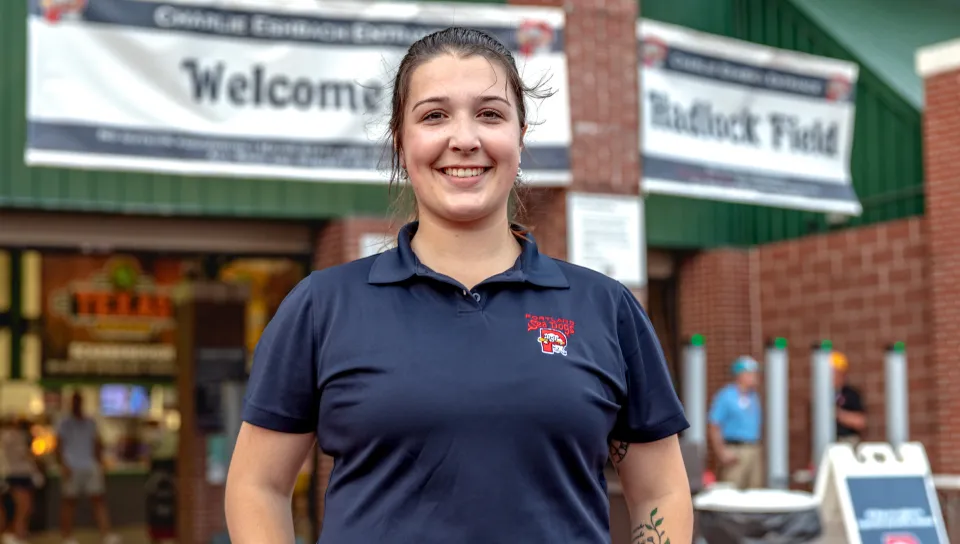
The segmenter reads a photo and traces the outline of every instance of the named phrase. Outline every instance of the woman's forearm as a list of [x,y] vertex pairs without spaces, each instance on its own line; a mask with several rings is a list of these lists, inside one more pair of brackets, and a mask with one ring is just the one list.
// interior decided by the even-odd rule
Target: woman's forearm
[[292,518],[291,498],[281,493],[266,489],[238,484],[228,488],[225,500],[226,518],[231,544],[289,544],[295,540]]
[[630,506],[632,534],[630,540],[631,544],[691,544],[693,539],[693,514],[691,497],[688,491],[683,490],[653,500],[643,501]]

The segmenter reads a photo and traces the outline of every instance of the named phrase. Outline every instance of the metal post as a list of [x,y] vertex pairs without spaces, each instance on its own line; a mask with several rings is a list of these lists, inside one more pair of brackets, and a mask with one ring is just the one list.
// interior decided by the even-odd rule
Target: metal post
[[776,338],[767,345],[765,368],[766,385],[765,389],[766,405],[766,427],[765,438],[767,450],[768,487],[775,489],[789,489],[789,424],[788,411],[789,401],[787,340],[783,338]]
[[706,448],[707,422],[706,356],[703,336],[698,334],[692,336],[690,342],[683,351],[683,397],[684,411],[690,426],[683,435],[685,442],[697,445],[701,452]]
[[832,349],[832,344],[829,340],[825,340],[813,346],[812,353],[812,393],[811,397],[813,432],[812,447],[813,463],[818,466],[828,446],[836,441],[836,417],[835,413],[836,397],[831,361]]
[[907,361],[904,342],[898,342],[888,347],[885,356],[886,421],[887,425],[887,440],[896,452],[901,445],[909,440],[909,418]]
[[233,452],[242,421],[241,415],[242,409],[243,397],[245,386],[244,382],[230,381],[221,383],[221,406],[223,417],[223,429],[225,441],[225,453],[228,464]]

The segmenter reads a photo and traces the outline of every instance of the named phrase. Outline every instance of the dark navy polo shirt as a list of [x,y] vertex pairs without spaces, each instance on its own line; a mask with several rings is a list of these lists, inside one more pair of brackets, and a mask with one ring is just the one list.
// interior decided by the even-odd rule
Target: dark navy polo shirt
[[456,281],[427,269],[409,248],[416,223],[403,227],[395,250],[311,273],[290,292],[258,341],[242,417],[253,425],[288,433],[317,433],[319,446],[335,459],[326,497],[321,544],[609,544],[609,504],[603,472],[608,456],[608,441],[651,442],[678,433],[688,426],[650,321],[632,294],[621,284],[598,273],[541,255],[529,235],[515,266],[469,290]]

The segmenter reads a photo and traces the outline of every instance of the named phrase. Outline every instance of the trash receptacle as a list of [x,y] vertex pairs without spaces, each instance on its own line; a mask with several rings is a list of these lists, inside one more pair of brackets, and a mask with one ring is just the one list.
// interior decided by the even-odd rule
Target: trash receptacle
[[767,543],[796,544],[814,542],[823,535],[819,511],[819,503],[812,494],[803,492],[762,489],[741,491],[721,488],[706,491],[694,497],[694,506],[700,536],[709,544],[742,544]]

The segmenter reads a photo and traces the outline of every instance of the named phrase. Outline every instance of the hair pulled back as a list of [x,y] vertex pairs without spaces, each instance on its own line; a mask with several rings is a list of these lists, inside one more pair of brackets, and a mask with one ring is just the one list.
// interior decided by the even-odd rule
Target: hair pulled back
[[[541,99],[551,96],[554,92],[540,90],[542,82],[534,86],[526,85],[519,72],[513,55],[510,50],[494,37],[480,30],[454,26],[429,34],[412,44],[399,64],[393,87],[389,128],[389,136],[392,140],[390,168],[390,190],[399,192],[395,203],[400,213],[412,218],[416,217],[415,204],[409,200],[407,188],[403,180],[403,169],[400,158],[403,149],[402,130],[405,117],[411,77],[415,70],[423,64],[441,55],[452,55],[459,58],[478,56],[499,64],[506,74],[508,87],[517,99],[516,108],[521,128],[529,125],[525,98]],[[515,182],[511,197],[511,216],[515,216],[518,208],[522,208],[519,192],[521,184],[519,179]]]

